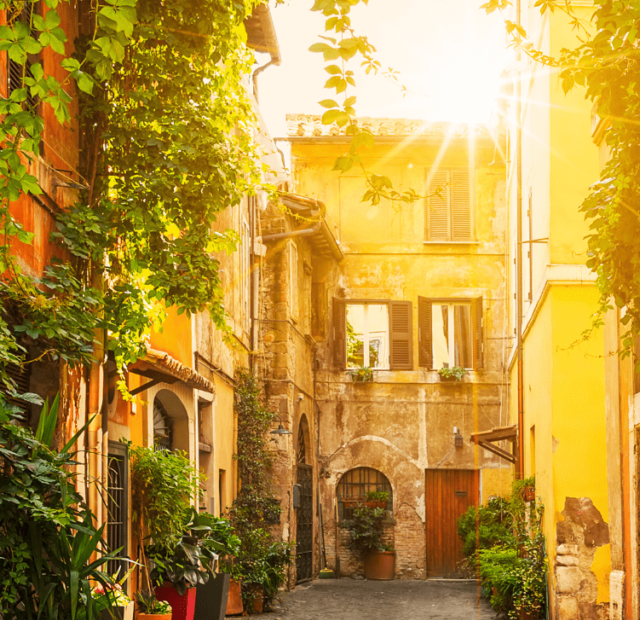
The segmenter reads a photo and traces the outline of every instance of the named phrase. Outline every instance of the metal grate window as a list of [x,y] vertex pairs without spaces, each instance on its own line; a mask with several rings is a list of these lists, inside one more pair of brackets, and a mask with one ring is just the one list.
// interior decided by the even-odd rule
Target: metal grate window
[[109,550],[122,549],[118,554],[119,558],[108,562],[108,571],[111,575],[118,573],[122,577],[129,568],[129,563],[124,558],[128,558],[128,458],[126,445],[109,441],[108,472],[108,507],[107,542]]
[[[41,61],[39,55],[29,55],[25,66],[11,59],[8,59],[7,84],[7,89],[8,97],[14,91],[23,87],[23,78],[33,78],[31,67],[32,63]],[[12,23],[20,21],[29,26],[32,24],[32,15],[41,15],[41,3],[37,0],[34,2],[29,1],[19,2],[9,2],[7,19],[8,23]],[[39,105],[39,99],[36,95],[32,95],[30,89],[27,99],[27,107],[34,109]]]
[[339,519],[350,519],[353,515],[353,509],[357,504],[365,501],[366,494],[370,492],[388,492],[389,498],[385,509],[391,514],[393,510],[393,495],[392,488],[387,478],[380,472],[371,468],[361,467],[346,472],[342,477],[337,487],[338,509]]

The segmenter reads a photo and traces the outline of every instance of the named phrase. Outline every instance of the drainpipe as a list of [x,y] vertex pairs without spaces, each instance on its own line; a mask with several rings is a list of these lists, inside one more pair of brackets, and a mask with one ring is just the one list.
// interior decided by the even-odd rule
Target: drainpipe
[[[521,480],[524,476],[524,377],[523,354],[523,336],[522,332],[523,320],[523,298],[522,227],[522,94],[521,50],[517,50],[517,66],[516,127],[516,158],[517,162],[516,177],[517,236],[516,241],[516,295],[517,365],[517,389],[518,411],[518,460],[516,476]],[[518,26],[522,26],[521,0],[516,1],[516,19]]]
[[[103,503],[101,499],[99,489],[106,488],[105,469],[104,439],[107,419],[103,416],[104,390],[104,345],[105,331],[97,328],[94,332],[94,340],[93,359],[90,371],[88,403],[88,419],[94,418],[87,429],[88,470],[87,474],[88,484],[88,504],[94,515],[98,527],[105,521],[103,513]],[[100,271],[93,266],[92,273],[92,286],[102,292],[104,284]]]
[[266,70],[269,66],[274,65],[280,64],[280,58],[273,58],[265,64],[259,67],[253,72],[252,77],[253,94],[256,102],[259,102],[258,93],[258,83],[257,78],[259,74]]
[[273,241],[298,237],[306,237],[315,235],[321,230],[322,224],[322,220],[320,220],[311,228],[267,235],[262,236],[262,242],[265,243]]

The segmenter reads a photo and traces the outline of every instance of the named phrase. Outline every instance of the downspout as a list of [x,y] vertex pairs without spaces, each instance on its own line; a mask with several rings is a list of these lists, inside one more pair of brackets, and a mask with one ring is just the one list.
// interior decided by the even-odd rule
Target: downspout
[[322,227],[322,220],[319,220],[312,228],[272,234],[262,236],[261,241],[264,243],[291,238],[312,236],[318,233]]
[[259,308],[258,304],[259,298],[259,275],[257,258],[255,253],[256,233],[256,205],[257,201],[255,195],[248,198],[249,203],[250,233],[251,244],[250,251],[250,319],[251,323],[250,330],[250,341],[249,368],[252,373],[254,372],[255,358],[258,341],[258,333],[257,335]]
[[[104,374],[104,329],[95,329],[94,337],[93,359],[90,370],[88,404],[88,419],[93,418],[87,429],[88,470],[87,474],[88,486],[88,504],[95,517],[98,528],[105,520],[103,516],[103,503],[98,489],[107,487],[104,479],[105,465],[103,461],[106,457],[103,449],[106,421],[106,416],[103,416],[104,388],[103,384]],[[104,284],[101,274],[94,266],[92,270],[92,286],[102,292]]]
[[259,102],[258,91],[258,83],[257,78],[259,74],[266,70],[270,66],[275,64],[279,64],[279,58],[275,57],[277,58],[273,58],[265,64],[259,67],[253,72],[252,76],[252,80],[253,94],[256,102]]
[[[517,225],[516,250],[516,312],[517,348],[517,389],[518,411],[518,459],[516,475],[518,479],[524,478],[524,377],[523,354],[523,337],[522,333],[523,319],[523,298],[522,229],[522,102],[522,87],[521,52],[518,47],[517,56],[517,67],[516,126],[516,201],[517,213],[516,221]],[[522,24],[521,0],[516,1],[516,22],[520,28]]]

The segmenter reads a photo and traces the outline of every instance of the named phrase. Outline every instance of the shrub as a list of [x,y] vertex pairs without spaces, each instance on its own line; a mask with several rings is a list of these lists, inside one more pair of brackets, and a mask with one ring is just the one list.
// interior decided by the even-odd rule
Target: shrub
[[364,505],[358,505],[354,510],[352,519],[344,521],[341,526],[348,530],[350,534],[350,544],[351,548],[359,551],[365,553],[369,551],[381,551],[385,549],[382,539],[383,533],[383,521],[385,514],[384,508],[371,508]]
[[477,549],[488,549],[495,546],[503,545],[512,546],[514,540],[513,529],[513,518],[509,508],[509,501],[504,498],[491,498],[487,504],[477,509],[472,505],[457,521],[457,532],[463,543],[463,554],[468,558],[474,555]]

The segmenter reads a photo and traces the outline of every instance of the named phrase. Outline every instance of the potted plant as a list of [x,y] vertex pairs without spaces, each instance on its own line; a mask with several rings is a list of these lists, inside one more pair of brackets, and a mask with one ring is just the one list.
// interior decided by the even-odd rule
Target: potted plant
[[366,493],[365,500],[364,504],[370,508],[378,508],[385,509],[389,499],[389,492],[382,491],[372,491]]
[[209,528],[207,532],[202,538],[200,544],[219,558],[218,571],[215,575],[204,583],[196,586],[197,593],[194,620],[224,620],[225,614],[242,613],[243,609],[240,594],[240,586],[237,581],[231,587],[231,572],[221,572],[222,560],[237,555],[240,545],[240,539],[236,536],[228,519],[216,517],[208,513],[199,513],[199,523]]
[[137,594],[137,602],[138,612],[136,616],[136,620],[171,620],[172,614],[172,610],[171,605],[167,602],[158,600],[153,592],[149,591],[142,591]]
[[457,366],[451,367],[442,367],[437,371],[442,381],[459,382],[463,380],[464,376],[468,374],[468,371],[464,368]]
[[117,575],[111,576],[105,584],[100,583],[93,587],[91,591],[93,599],[100,613],[101,620],[133,620],[134,605],[128,595],[124,592],[123,585],[133,571],[133,566],[118,582]]
[[393,580],[395,575],[395,552],[390,545],[384,543],[382,539],[383,535],[383,522],[385,511],[381,508],[373,508],[364,505],[354,508],[354,517],[341,525],[350,531],[350,544],[352,548],[362,553],[364,557],[364,571],[366,579],[377,580]]
[[177,545],[151,544],[146,546],[145,551],[147,557],[153,561],[154,567],[150,574],[150,579],[156,586],[156,597],[161,601],[169,601],[173,610],[172,620],[193,620],[195,612],[196,585],[205,584],[213,574],[214,563],[217,558],[213,541],[203,542],[210,532],[211,515],[198,513],[192,506],[184,527],[184,533]]
[[155,595],[158,600],[170,602],[172,609],[172,620],[193,620],[195,609],[196,584],[205,582],[213,574],[214,562],[217,556],[211,548],[200,543],[210,529],[200,518],[191,504],[200,500],[202,475],[184,454],[146,447],[130,445],[133,515],[139,541],[147,541],[143,548],[146,581],[149,590],[156,588]]
[[365,382],[373,382],[373,368],[366,366],[360,366],[355,369],[349,371],[349,375],[350,374],[354,383]]

